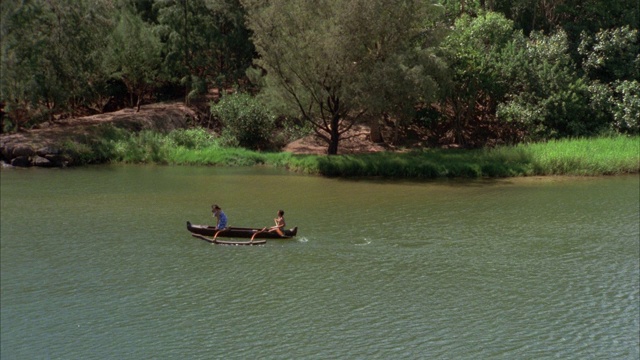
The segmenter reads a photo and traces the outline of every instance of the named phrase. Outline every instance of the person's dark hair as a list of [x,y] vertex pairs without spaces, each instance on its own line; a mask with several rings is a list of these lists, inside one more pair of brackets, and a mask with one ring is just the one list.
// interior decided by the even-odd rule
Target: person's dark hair
[[278,213],[279,216],[283,216],[284,215],[284,211],[283,210],[279,210]]

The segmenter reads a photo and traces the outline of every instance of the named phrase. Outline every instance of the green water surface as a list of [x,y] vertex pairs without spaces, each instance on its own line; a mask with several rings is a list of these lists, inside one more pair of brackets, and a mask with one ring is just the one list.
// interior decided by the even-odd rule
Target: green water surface
[[[72,169],[5,169],[1,170],[1,359],[286,359],[635,359],[639,358],[640,200],[638,176],[591,178],[543,178],[462,182],[458,181],[421,182],[350,181],[292,174],[275,169],[141,166],[102,166]],[[264,246],[244,247],[215,246],[191,237],[184,223],[212,223],[210,204],[220,204],[234,226],[270,226],[278,209],[284,209],[288,227],[299,226],[297,239],[270,241]]]

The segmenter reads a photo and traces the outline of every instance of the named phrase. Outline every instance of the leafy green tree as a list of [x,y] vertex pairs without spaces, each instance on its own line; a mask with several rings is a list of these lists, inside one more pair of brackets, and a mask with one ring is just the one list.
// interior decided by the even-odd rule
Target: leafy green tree
[[253,40],[259,55],[254,64],[266,74],[262,83],[264,96],[283,107],[279,111],[299,115],[314,126],[316,134],[328,143],[327,154],[337,154],[340,138],[366,113],[402,113],[420,100],[429,101],[434,95],[436,86],[432,76],[436,62],[427,40],[434,41],[425,25],[427,19],[436,14],[435,8],[420,0],[393,3],[381,0],[359,1],[344,0],[298,1],[277,0],[266,2],[258,0],[248,0],[243,2],[247,10],[248,27],[253,31]]
[[524,130],[529,138],[538,139],[557,137],[590,135],[602,129],[602,122],[592,116],[589,104],[588,84],[579,74],[570,53],[570,42],[566,33],[561,30],[549,36],[534,31],[527,39],[520,31],[514,29],[513,23],[500,14],[488,12],[474,18],[464,15],[457,19],[454,30],[444,42],[442,49],[451,66],[452,74],[452,86],[446,88],[444,100],[444,117],[449,123],[458,144],[477,146],[487,144],[491,137],[504,141],[514,141],[520,139]]
[[[144,22],[126,6],[118,12],[118,22],[109,39],[109,44],[105,56],[104,64],[111,76],[124,82],[131,97],[131,105],[139,110],[143,98],[158,80],[161,68],[161,46],[159,37],[153,31],[152,26]],[[133,99],[134,94],[136,98],[135,106]]]
[[637,0],[618,0],[614,1],[606,0],[494,0],[490,10],[502,13],[509,19],[513,21],[516,29],[522,29],[526,35],[537,30],[549,34],[560,28],[564,30],[571,42],[578,41],[580,33],[584,31],[590,34],[594,34],[601,29],[605,29],[627,25],[638,29],[640,17]]
[[583,136],[595,134],[602,128],[602,123],[590,114],[588,86],[584,79],[579,76],[575,64],[570,55],[568,38],[564,30],[548,36],[536,32],[531,34],[525,45],[523,61],[520,66],[523,71],[513,82],[517,87],[513,88],[507,96],[507,101],[500,104],[497,113],[499,119],[515,124],[520,124],[527,130],[530,138],[535,140],[573,136]]
[[244,10],[238,0],[224,0],[220,1],[208,0],[157,0],[152,7],[157,14],[158,30],[163,43],[163,52],[166,79],[173,82],[178,81],[187,88],[187,99],[204,92],[211,86],[227,86],[235,83],[243,76],[246,69],[251,63],[254,52],[253,44],[248,40],[250,35],[244,24]]
[[590,79],[597,80],[605,83],[620,80],[636,80],[640,78],[640,39],[638,29],[632,29],[626,26],[609,29],[604,29],[592,36],[583,31],[580,44],[578,50],[583,59],[582,68]]
[[443,90],[441,109],[447,128],[451,130],[454,143],[463,146],[483,146],[495,135],[487,134],[486,128],[494,117],[498,104],[504,101],[506,96],[515,87],[515,79],[522,77],[523,47],[523,36],[521,32],[514,31],[512,22],[499,13],[488,12],[476,17],[465,15],[458,18],[452,31],[444,41],[441,50],[450,67],[451,81]]
[[594,115],[617,131],[628,133],[637,134],[639,130],[640,108],[640,59],[640,39],[638,30],[625,26],[617,28],[603,30],[592,36],[583,33],[581,42],[578,50],[583,58],[582,68],[591,81],[589,88],[591,99],[591,105]]
[[598,81],[592,82],[589,86],[592,112],[597,118],[602,119],[602,122],[608,124],[612,129],[621,133],[636,134],[640,133],[640,82],[629,80],[620,80],[605,84]]
[[1,33],[2,39],[1,74],[0,79],[1,99],[7,119],[18,131],[24,126],[33,112],[33,108],[38,105],[37,97],[32,105],[33,95],[31,87],[35,84],[31,83],[32,72],[37,66],[37,53],[30,39],[34,39],[35,34],[29,34],[27,29],[33,28],[38,18],[42,16],[43,10],[42,4],[20,4],[16,1],[2,1],[0,5],[2,13],[2,22]]
[[27,3],[13,0],[1,2],[2,18],[2,76],[0,80],[3,101],[8,109],[8,117],[15,123],[25,123],[30,120],[40,121],[46,119],[53,120],[55,115],[90,105],[96,99],[100,84],[105,80],[100,71],[100,52],[103,48],[105,35],[109,30],[110,24],[104,14],[109,12],[110,4],[109,0],[99,1],[83,0],[79,1],[63,0],[53,2],[41,0],[34,0]]

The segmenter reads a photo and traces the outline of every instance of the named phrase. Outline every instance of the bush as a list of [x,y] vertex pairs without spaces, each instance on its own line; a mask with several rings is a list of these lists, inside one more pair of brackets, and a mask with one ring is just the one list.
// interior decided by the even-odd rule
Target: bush
[[530,139],[536,140],[577,136],[589,136],[598,133],[606,125],[600,117],[594,116],[589,105],[590,98],[588,85],[577,72],[569,51],[569,41],[565,32],[561,30],[549,36],[535,32],[530,35],[525,47],[526,59],[520,66],[520,72],[516,78],[518,86],[513,87],[503,103],[498,104],[496,114],[499,119],[505,122],[518,125],[526,130]]
[[236,139],[238,146],[257,150],[270,148],[271,142],[271,136],[274,129],[274,116],[254,98],[247,94],[241,93],[224,96],[217,104],[211,104],[211,113],[223,124],[223,132],[222,137],[231,142]]
[[91,164],[96,162],[95,156],[93,150],[90,146],[78,141],[71,140],[67,140],[61,145],[64,150],[64,154],[68,156],[73,159],[71,163],[76,166],[83,165]]
[[638,29],[632,29],[628,26],[602,30],[593,36],[582,33],[578,51],[583,58],[582,67],[590,79],[598,80],[604,83],[609,83],[618,80],[632,80],[637,79],[640,75],[640,39]]
[[638,79],[640,75],[640,39],[638,30],[626,26],[617,28],[602,30],[593,36],[582,33],[578,51],[583,58],[582,69],[591,81],[589,88],[592,112],[598,117],[603,119],[612,129],[622,133],[635,134],[639,133],[640,103],[640,83]]
[[637,135],[640,130],[640,82],[623,80],[625,81],[617,81],[607,84],[603,84],[598,81],[594,81],[589,87],[592,111],[597,116],[602,118],[610,125],[612,130],[625,134]]
[[614,83],[614,96],[610,100],[613,106],[614,126],[617,130],[623,132],[623,133],[638,134],[640,130],[640,81],[622,81]]
[[174,142],[175,146],[180,146],[184,147],[188,149],[200,149],[205,148],[214,144],[215,142],[213,136],[204,129],[202,128],[195,128],[193,129],[181,129],[175,130],[169,133],[169,138]]

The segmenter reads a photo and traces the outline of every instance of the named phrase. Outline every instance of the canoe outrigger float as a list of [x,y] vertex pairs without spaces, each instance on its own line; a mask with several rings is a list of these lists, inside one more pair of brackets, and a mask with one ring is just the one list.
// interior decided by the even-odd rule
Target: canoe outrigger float
[[266,244],[267,240],[263,239],[258,240],[238,241],[225,241],[219,240],[215,238],[207,237],[203,235],[197,234],[192,233],[191,235],[196,238],[206,241],[213,244],[224,245],[262,245]]

